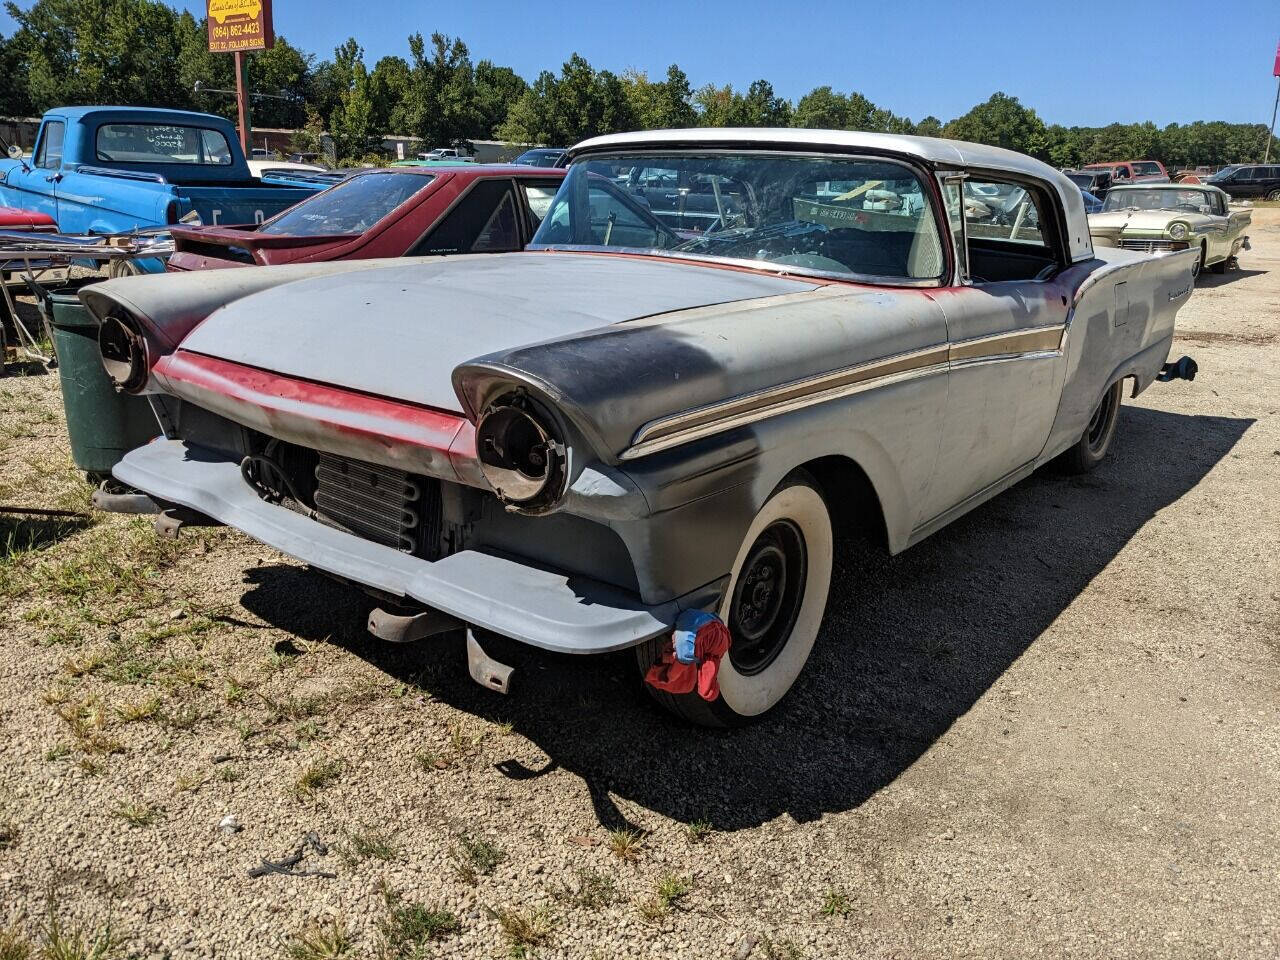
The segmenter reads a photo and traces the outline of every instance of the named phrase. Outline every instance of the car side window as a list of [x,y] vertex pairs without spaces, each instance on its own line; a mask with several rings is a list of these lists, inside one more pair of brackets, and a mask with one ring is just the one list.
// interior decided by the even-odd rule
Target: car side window
[[413,256],[479,252],[498,252],[518,250],[521,245],[511,180],[503,179],[477,181],[444,218],[408,255]]
[[547,181],[520,181],[520,187],[523,191],[531,218],[532,226],[535,231],[546,217],[560,185],[558,181],[551,180]]
[[1016,183],[972,180],[966,180],[964,184],[964,211],[967,233],[971,240],[978,237],[1039,246],[1047,250],[1048,245],[1041,231],[1041,213],[1036,197],[1029,191]]
[[62,162],[65,125],[60,121],[51,121],[46,123],[39,147],[34,162],[35,167],[45,169],[61,168]]

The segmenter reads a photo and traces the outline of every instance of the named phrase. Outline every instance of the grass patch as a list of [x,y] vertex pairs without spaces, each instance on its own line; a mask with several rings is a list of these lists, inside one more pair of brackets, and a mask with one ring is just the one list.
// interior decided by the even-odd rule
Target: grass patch
[[313,762],[306,767],[294,785],[293,792],[300,799],[308,799],[313,797],[319,792],[331,786],[338,780],[343,768],[342,761],[329,758],[322,758]]
[[419,903],[405,902],[392,893],[386,896],[387,913],[379,922],[380,943],[378,953],[380,960],[417,960],[424,955],[426,946],[433,941],[443,940],[460,929],[460,923],[453,913],[443,910],[433,910]]
[[706,840],[715,831],[710,821],[704,820],[696,820],[686,825],[685,830],[686,839],[693,844],[697,844]]
[[334,918],[327,921],[309,924],[291,936],[284,946],[283,955],[289,960],[334,960],[351,956],[354,948],[354,938],[345,921]]
[[0,928],[0,960],[31,960],[34,956],[32,944],[24,937],[16,926]]
[[536,907],[524,910],[499,910],[496,915],[505,941],[513,958],[526,958],[531,948],[550,944],[554,929],[554,919],[546,907]]
[[491,875],[499,864],[506,859],[506,854],[499,846],[491,841],[462,834],[452,852],[456,873],[459,879],[469,884],[475,884],[481,876]]
[[575,872],[576,886],[559,891],[558,897],[580,908],[593,910],[608,906],[618,901],[619,897],[614,878],[607,874],[587,868],[577,868]]
[[339,848],[339,853],[345,863],[349,866],[365,860],[392,861],[399,852],[390,835],[362,825],[360,831],[348,834],[346,843]]
[[846,917],[852,908],[850,898],[843,892],[833,889],[828,889],[825,894],[823,902],[820,908],[820,913],[827,917]]
[[620,829],[610,832],[608,842],[609,849],[617,858],[625,862],[630,862],[637,859],[644,844],[644,835],[640,830]]
[[39,957],[43,960],[114,960],[123,956],[123,949],[108,925],[93,933],[64,927],[58,917],[51,913],[42,932],[42,943]]
[[152,825],[160,819],[161,811],[137,803],[129,802],[118,806],[114,812],[116,816],[133,827],[142,828]]
[[680,905],[692,889],[692,884],[690,879],[674,874],[665,874],[656,885],[654,895],[638,904],[638,909],[642,918],[650,922],[656,922],[667,916],[672,909]]
[[151,696],[139,701],[122,704],[115,709],[122,722],[127,723],[138,722],[152,718],[159,712],[161,704],[159,697]]

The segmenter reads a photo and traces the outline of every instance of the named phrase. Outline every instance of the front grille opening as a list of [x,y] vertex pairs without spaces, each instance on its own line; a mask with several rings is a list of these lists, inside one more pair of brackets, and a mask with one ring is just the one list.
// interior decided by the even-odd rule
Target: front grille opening
[[260,453],[246,457],[241,469],[246,479],[264,499],[280,504],[327,525],[378,544],[432,560],[442,555],[443,515],[440,481],[432,478],[411,474],[402,470],[317,451],[270,439]]

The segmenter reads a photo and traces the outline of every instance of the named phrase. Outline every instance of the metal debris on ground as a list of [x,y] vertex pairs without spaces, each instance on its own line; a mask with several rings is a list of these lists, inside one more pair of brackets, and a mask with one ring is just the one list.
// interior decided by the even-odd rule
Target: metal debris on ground
[[304,836],[302,842],[292,854],[276,862],[263,858],[261,865],[248,869],[248,875],[255,878],[271,874],[302,877],[315,877],[336,879],[337,873],[319,870],[298,870],[294,869],[303,861],[309,850],[320,856],[326,856],[330,850],[315,831],[308,831]]

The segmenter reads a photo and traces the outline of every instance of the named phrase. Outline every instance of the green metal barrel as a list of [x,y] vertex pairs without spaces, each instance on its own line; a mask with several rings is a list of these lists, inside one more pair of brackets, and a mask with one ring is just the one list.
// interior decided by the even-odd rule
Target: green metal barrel
[[74,463],[93,483],[109,477],[112,467],[128,452],[144,444],[161,432],[154,413],[146,399],[117,392],[107,378],[101,362],[98,341],[98,323],[78,299],[77,292],[92,279],[53,289],[40,305],[48,315],[54,338],[68,430]]

